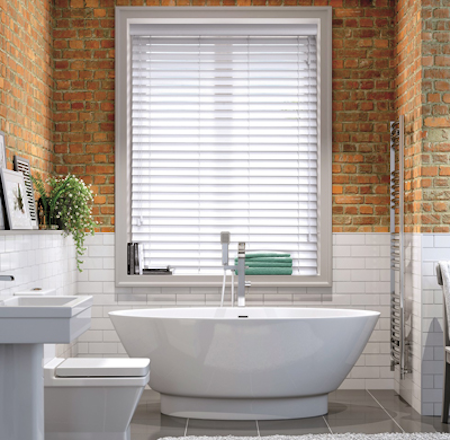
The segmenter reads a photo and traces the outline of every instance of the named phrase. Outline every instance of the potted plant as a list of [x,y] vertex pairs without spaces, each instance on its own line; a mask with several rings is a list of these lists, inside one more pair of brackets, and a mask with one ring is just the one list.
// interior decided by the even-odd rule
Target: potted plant
[[[39,173],[36,178],[31,176],[36,189],[40,196],[38,203],[39,209],[43,214],[45,229],[62,229],[65,236],[72,235],[76,247],[77,255],[77,268],[81,273],[81,267],[82,261],[79,257],[83,256],[85,249],[83,246],[87,234],[94,235],[95,228],[98,224],[92,219],[91,208],[94,196],[89,184],[87,186],[82,179],[70,174],[66,176],[52,176],[44,181]],[[48,193],[46,189],[47,185],[51,188]]]

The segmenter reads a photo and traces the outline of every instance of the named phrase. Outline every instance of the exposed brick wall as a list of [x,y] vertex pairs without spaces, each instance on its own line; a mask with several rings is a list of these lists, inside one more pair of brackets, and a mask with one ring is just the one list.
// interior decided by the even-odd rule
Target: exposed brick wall
[[[384,0],[282,0],[263,2],[255,0],[250,4],[259,6],[333,5],[333,222],[335,231],[386,231],[388,222],[388,122],[399,114],[406,115],[406,221],[408,230],[419,232],[450,232],[449,197],[450,121],[449,117],[450,91],[450,0],[400,0],[396,2]],[[171,0],[56,0],[52,11],[51,0],[0,0],[0,127],[6,134],[8,161],[11,169],[13,154],[29,157],[33,168],[45,172],[76,173],[92,183],[98,192],[95,209],[104,231],[113,231],[114,221],[114,6],[175,6]],[[211,0],[206,5],[234,6],[235,2]],[[200,6],[205,2],[179,0],[176,6],[191,5]],[[237,0],[239,5],[250,5],[248,1]],[[54,65],[51,50],[53,44]]]
[[333,10],[333,154],[333,222],[335,231],[387,231],[389,223],[389,196],[388,192],[389,172],[389,123],[394,117],[393,101],[395,93],[393,56],[394,52],[394,29],[393,22],[394,12],[393,1],[345,1]]
[[422,0],[399,0],[396,5],[396,89],[397,93],[396,100],[396,120],[402,113],[405,117],[405,222],[406,230],[410,232],[420,228],[422,204],[422,174],[421,170],[423,129],[422,118]]
[[53,129],[51,100],[53,91],[52,32],[52,0],[0,0],[0,126],[6,137],[8,168],[13,168],[12,161],[15,154],[30,159],[31,166],[45,174],[53,171],[53,148],[52,139]]
[[72,172],[93,183],[99,195],[96,199],[95,212],[101,222],[103,231],[111,231],[114,227],[114,6],[264,6],[333,6],[333,194],[333,219],[335,231],[387,231],[389,220],[388,195],[388,165],[389,122],[394,116],[394,24],[394,0],[236,0],[185,0],[55,0],[54,20],[55,95],[54,93],[56,171],[62,173]]
[[450,232],[449,198],[450,150],[450,0],[400,0],[397,4],[396,22],[398,27],[397,36],[397,96],[396,105],[398,114],[404,114],[406,123],[405,155],[406,207],[405,205],[407,231],[422,232]]
[[450,9],[450,0],[429,0],[423,2],[423,31],[422,35],[423,71],[423,119],[424,135],[421,174],[422,174],[422,203],[421,232],[450,232],[450,215],[449,211],[450,191],[449,185],[450,169]]

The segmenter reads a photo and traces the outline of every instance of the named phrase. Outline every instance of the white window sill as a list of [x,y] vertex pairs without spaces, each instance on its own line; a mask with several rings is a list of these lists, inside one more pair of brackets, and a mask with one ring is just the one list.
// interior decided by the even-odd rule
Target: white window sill
[[[223,276],[201,276],[197,275],[189,276],[163,275],[127,275],[123,281],[116,280],[116,287],[176,287],[222,287]],[[327,281],[319,280],[315,277],[284,275],[262,275],[258,276],[246,276],[244,280],[250,281],[253,287],[269,287],[273,286],[280,287],[332,287],[332,281]],[[231,281],[231,277],[227,276],[227,286]],[[237,286],[238,277],[235,275],[235,285]]]

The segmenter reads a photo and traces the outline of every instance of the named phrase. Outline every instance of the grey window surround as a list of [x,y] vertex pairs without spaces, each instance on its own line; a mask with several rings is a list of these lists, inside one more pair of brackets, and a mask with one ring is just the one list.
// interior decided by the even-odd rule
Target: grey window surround
[[[216,8],[190,7],[186,8],[144,7],[116,7],[116,162],[115,166],[116,184],[116,215],[115,236],[116,286],[123,287],[167,286],[219,286],[222,282],[222,276],[193,275],[185,276],[172,276],[126,275],[126,246],[131,234],[129,217],[130,207],[130,106],[130,85],[129,76],[130,54],[130,26],[152,24],[240,24],[285,24],[292,27],[298,24],[317,24],[319,104],[319,172],[318,187],[319,201],[318,218],[319,222],[318,235],[319,245],[318,276],[249,276],[253,286],[308,287],[330,287],[332,282],[332,193],[331,189],[332,159],[331,73],[331,55],[332,41],[331,28],[332,7],[308,7],[274,8],[256,7]],[[220,252],[220,245],[218,236],[218,252]]]

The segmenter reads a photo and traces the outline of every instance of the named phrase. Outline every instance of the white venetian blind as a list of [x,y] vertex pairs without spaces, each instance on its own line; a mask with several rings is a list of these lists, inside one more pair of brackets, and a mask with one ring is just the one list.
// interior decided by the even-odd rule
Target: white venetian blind
[[132,36],[132,149],[131,240],[144,243],[145,265],[150,267],[171,265],[175,274],[215,274],[221,271],[220,231],[231,231],[232,250],[238,241],[246,242],[248,251],[284,251],[293,255],[293,275],[316,275],[318,262],[317,233],[318,206],[317,201],[317,73],[316,36],[297,36],[167,35],[153,36]]

